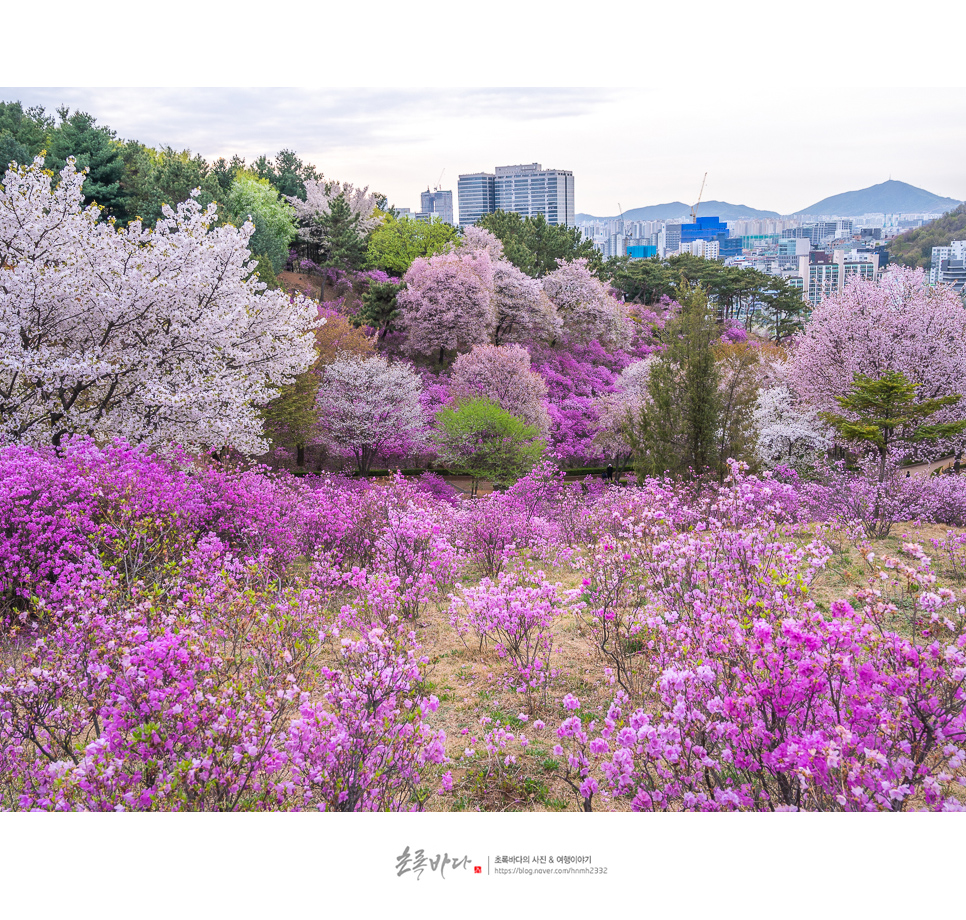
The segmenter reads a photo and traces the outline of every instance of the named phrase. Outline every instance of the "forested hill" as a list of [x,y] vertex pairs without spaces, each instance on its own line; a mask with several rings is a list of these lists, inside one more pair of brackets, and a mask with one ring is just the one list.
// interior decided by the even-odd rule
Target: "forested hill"
[[944,246],[957,239],[966,239],[966,203],[935,220],[897,236],[887,245],[892,260],[906,266],[930,268],[931,251],[934,246]]

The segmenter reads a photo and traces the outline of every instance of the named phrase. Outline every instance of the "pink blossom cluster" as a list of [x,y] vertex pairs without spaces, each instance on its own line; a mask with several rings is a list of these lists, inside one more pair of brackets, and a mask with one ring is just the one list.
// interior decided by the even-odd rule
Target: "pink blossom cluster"
[[[841,521],[832,499],[782,469],[758,478],[736,463],[724,484],[649,479],[630,489],[599,481],[571,482],[549,461],[505,491],[459,501],[439,478],[362,481],[334,476],[304,478],[181,457],[163,459],[119,442],[101,447],[73,438],[59,449],[4,446],[0,451],[0,809],[420,809],[445,752],[417,632],[434,610],[445,610],[457,632],[505,661],[504,681],[530,719],[550,705],[564,619],[575,616],[614,692],[613,705],[596,715],[568,695],[557,739],[565,778],[582,808],[606,807],[617,796],[639,809],[956,809],[952,785],[963,763],[966,608],[942,579],[962,579],[966,542],[955,530],[926,548],[907,539],[897,557],[880,559],[864,541],[861,521]],[[869,569],[869,585],[823,610],[814,602],[814,582],[834,552],[857,543]],[[947,504],[924,502],[923,495],[959,496],[959,477],[900,479],[923,519],[937,520]],[[516,726],[486,724],[482,739],[493,769],[509,769],[525,747]],[[583,582],[574,592],[547,577],[550,565],[569,565]]]
[[419,693],[422,658],[412,632],[402,628],[398,617],[386,623],[360,623],[356,616],[323,617],[318,593],[310,586],[281,587],[265,557],[241,559],[210,534],[184,559],[181,571],[142,594],[140,583],[130,597],[106,591],[87,592],[80,583],[47,623],[22,630],[13,653],[19,661],[0,678],[0,807],[7,809],[102,810],[418,809],[420,770],[443,759],[443,736],[425,721],[438,702]]
[[[949,589],[938,587],[927,556],[917,543],[903,547],[914,563],[888,557],[874,566],[869,587],[856,592],[852,602],[836,600],[824,615],[810,598],[809,584],[828,556],[824,547],[774,543],[754,531],[714,527],[706,534],[663,537],[656,527],[605,547],[591,565],[586,596],[599,647],[620,686],[606,714],[598,719],[572,714],[559,725],[557,754],[565,759],[566,776],[582,809],[592,810],[594,796],[626,798],[633,810],[901,810],[912,807],[959,811],[964,806],[950,790],[966,758],[966,635],[963,631],[965,612]],[[578,710],[580,702],[568,696],[563,708]],[[621,655],[634,642],[639,653]]]
[[550,583],[541,570],[524,575],[501,573],[496,582],[484,577],[477,586],[458,588],[451,605],[451,623],[463,639],[471,630],[476,634],[481,649],[491,643],[500,658],[507,658],[513,668],[507,679],[511,687],[526,698],[528,706],[532,711],[537,694],[545,698],[548,685],[553,676],[552,657],[555,621],[568,612],[576,597],[576,591],[562,591],[560,583]]

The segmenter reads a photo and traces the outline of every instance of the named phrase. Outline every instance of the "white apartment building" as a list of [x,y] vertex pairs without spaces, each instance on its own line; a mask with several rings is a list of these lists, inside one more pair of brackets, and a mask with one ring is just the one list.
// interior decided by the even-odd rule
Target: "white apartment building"
[[718,241],[702,240],[699,239],[689,243],[681,243],[677,254],[690,254],[699,257],[711,260],[718,260],[719,252],[719,245]]
[[943,280],[943,267],[942,263],[951,260],[961,261],[966,260],[966,240],[951,241],[949,246],[932,247],[931,264],[929,275],[929,284],[933,286],[942,283],[950,283]]
[[830,295],[842,293],[848,280],[857,276],[874,281],[878,276],[879,254],[835,249],[830,259],[826,254],[811,253],[799,256],[799,275],[802,280],[803,296],[814,306]]

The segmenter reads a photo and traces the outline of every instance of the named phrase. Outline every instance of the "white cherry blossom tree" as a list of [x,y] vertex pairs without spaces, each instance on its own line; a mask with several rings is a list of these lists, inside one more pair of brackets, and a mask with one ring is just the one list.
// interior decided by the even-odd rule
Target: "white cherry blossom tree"
[[422,446],[425,439],[426,422],[420,400],[422,385],[419,375],[406,364],[390,362],[380,355],[365,359],[355,355],[343,354],[324,368],[316,405],[324,443],[330,448],[355,458],[359,472],[368,472],[375,457],[381,454],[405,454]]
[[0,437],[28,443],[58,443],[69,434],[89,435],[101,440],[120,437],[161,449],[177,444],[189,449],[233,447],[249,454],[267,449],[258,409],[314,361],[313,330],[320,324],[314,304],[303,298],[266,290],[253,273],[248,244],[253,225],[215,227],[216,206],[203,210],[194,198],[165,213],[152,232],[136,221],[123,229],[101,220],[97,205],[82,208],[83,175],[69,159],[55,187],[39,156],[31,165],[7,171],[0,190],[0,418]]
[[797,399],[786,384],[780,383],[775,386],[760,390],[753,413],[754,424],[757,431],[756,451],[766,466],[772,467],[778,464],[795,464],[822,450],[827,450],[833,444],[833,433],[818,417],[815,409]]
[[303,226],[299,233],[304,239],[313,239],[317,222],[329,212],[333,201],[341,195],[345,200],[351,212],[358,220],[357,227],[360,233],[367,233],[378,225],[383,218],[377,211],[377,196],[369,191],[367,187],[359,189],[354,187],[352,183],[344,183],[321,180],[309,180],[305,182],[306,194],[306,201],[293,196],[284,196],[292,205]]

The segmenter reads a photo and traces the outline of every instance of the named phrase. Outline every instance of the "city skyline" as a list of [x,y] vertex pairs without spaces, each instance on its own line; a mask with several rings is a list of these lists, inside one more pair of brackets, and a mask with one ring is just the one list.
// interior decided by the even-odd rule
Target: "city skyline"
[[[458,175],[492,170],[494,163],[542,162],[545,168],[571,170],[576,178],[576,212],[607,216],[636,207],[678,200],[693,203],[707,171],[704,197],[788,214],[830,195],[867,187],[892,178],[956,200],[966,200],[966,179],[961,170],[961,150],[966,148],[966,100],[961,93],[889,88],[890,105],[870,110],[860,120],[843,108],[828,112],[823,136],[799,132],[795,106],[775,110],[766,122],[746,112],[700,100],[687,100],[687,118],[682,117],[682,102],[652,90],[585,87],[378,89],[170,88],[0,87],[0,99],[44,106],[51,115],[60,104],[87,111],[124,139],[136,139],[148,145],[188,148],[209,160],[238,153],[248,161],[289,147],[329,177],[384,193],[395,206],[417,209],[420,193],[428,186],[456,192]],[[756,92],[757,104],[770,107],[767,90]]]

